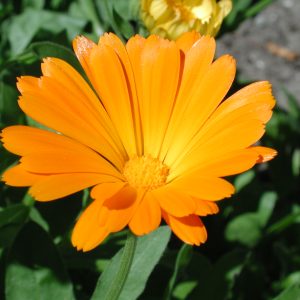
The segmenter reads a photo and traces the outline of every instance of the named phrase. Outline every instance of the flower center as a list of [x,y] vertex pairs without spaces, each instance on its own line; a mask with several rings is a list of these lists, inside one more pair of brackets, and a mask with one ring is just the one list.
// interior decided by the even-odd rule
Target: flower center
[[149,155],[144,156],[136,156],[127,161],[125,165],[123,170],[123,174],[127,180],[130,185],[136,188],[155,189],[165,184],[169,173],[169,168],[159,160],[157,158],[153,158]]

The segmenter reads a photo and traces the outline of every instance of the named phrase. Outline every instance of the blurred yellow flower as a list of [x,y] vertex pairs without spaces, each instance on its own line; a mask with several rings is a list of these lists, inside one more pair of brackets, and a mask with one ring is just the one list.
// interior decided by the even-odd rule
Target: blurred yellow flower
[[141,0],[141,17],[149,32],[172,39],[175,39],[185,32],[194,30],[204,35],[208,35],[215,36],[218,32],[221,26],[223,19],[230,13],[232,6],[232,0],[151,0]]

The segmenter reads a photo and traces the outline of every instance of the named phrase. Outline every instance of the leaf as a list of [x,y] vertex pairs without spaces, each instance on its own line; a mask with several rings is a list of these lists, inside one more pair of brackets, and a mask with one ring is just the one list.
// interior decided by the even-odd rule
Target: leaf
[[[136,249],[128,276],[118,300],[132,300],[137,299],[144,289],[148,278],[161,257],[168,243],[171,234],[170,229],[166,226],[162,226],[155,231],[147,235],[138,238]],[[106,268],[99,280],[92,296],[91,300],[106,299],[106,295],[115,277],[116,272],[118,271],[123,249],[121,249],[112,259],[110,264],[107,269]]]
[[32,7],[37,9],[41,9],[43,8],[45,4],[45,0],[23,0],[22,2],[22,6],[24,10],[25,9],[29,7]]
[[272,191],[268,191],[270,192],[265,192],[262,196],[260,200],[258,211],[258,215],[260,224],[263,228],[266,225],[270,218],[274,209],[276,203],[278,199],[278,195],[274,192]]
[[285,290],[279,295],[276,297],[272,299],[274,300],[300,300],[300,286],[298,285],[294,285],[296,286],[291,286],[291,287]]
[[20,110],[17,103],[18,94],[16,88],[4,83],[5,82],[0,82],[0,127],[10,125],[16,123],[18,123],[20,120],[21,111]]
[[73,289],[61,259],[52,241],[44,230],[39,226],[33,222],[29,222],[22,229],[18,235],[12,247],[8,257],[7,269],[5,279],[5,288],[6,300],[18,300],[22,299],[39,300],[45,300],[62,299],[70,300],[74,299]]
[[177,279],[177,277],[181,270],[187,266],[190,261],[192,257],[192,253],[193,249],[190,245],[185,244],[184,243],[179,251],[176,259],[174,271],[169,281],[167,289],[165,293],[165,299],[170,299],[173,290]]
[[251,170],[237,176],[234,181],[234,185],[237,193],[243,189],[246,186],[253,180],[255,176],[255,172],[252,170]]
[[138,20],[140,11],[140,1],[136,0],[113,0],[113,5],[116,12],[126,20]]
[[174,290],[173,295],[174,298],[182,300],[187,299],[187,297],[197,285],[198,284],[196,280],[191,280],[193,281],[187,281],[179,283]]
[[229,241],[237,241],[244,245],[249,247],[253,247],[257,244],[261,237],[262,233],[258,215],[255,213],[246,213],[236,217],[228,223],[225,232],[226,239]]
[[32,43],[28,50],[32,51],[39,59],[42,59],[46,57],[54,57],[59,58],[67,62],[77,70],[78,72],[83,73],[83,70],[74,53],[69,49],[65,47],[55,43],[49,42],[35,42],[37,43]]
[[51,11],[42,10],[31,8],[27,8],[22,14],[12,17],[8,31],[8,37],[11,47],[11,55],[21,54],[41,28],[42,29],[49,31],[54,34],[58,34],[64,30],[66,30],[69,40],[72,40],[76,35],[80,33],[83,28],[86,24],[86,20],[78,18],[74,18],[65,14]]
[[208,267],[202,269],[200,265],[194,263],[194,268],[198,268],[202,273],[201,278],[198,279],[198,284],[196,287],[188,297],[187,299],[216,300],[222,300],[227,299],[233,287],[235,282],[235,278],[239,275],[245,262],[246,256],[246,251],[234,250],[223,255],[212,267]]
[[8,224],[18,224],[24,222],[24,221],[27,217],[30,209],[22,204],[15,204],[17,205],[12,205],[8,207],[0,212],[0,228],[1,228]]
[[300,175],[300,149],[297,149],[293,152],[292,157],[292,171],[294,176],[296,177]]
[[20,229],[23,225],[26,220],[27,220],[29,212],[29,207],[25,206],[22,204],[15,204],[17,205],[12,205],[4,209],[0,212],[0,248],[5,248],[10,246],[11,245]]

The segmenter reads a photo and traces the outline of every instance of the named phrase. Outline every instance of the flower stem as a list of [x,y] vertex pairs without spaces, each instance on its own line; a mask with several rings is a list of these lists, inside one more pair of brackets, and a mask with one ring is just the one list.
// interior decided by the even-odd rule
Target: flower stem
[[137,237],[133,234],[129,230],[121,258],[118,272],[113,282],[112,283],[108,292],[106,295],[106,299],[109,300],[117,300],[119,297],[124,286],[125,282],[127,278],[132,264],[137,242]]

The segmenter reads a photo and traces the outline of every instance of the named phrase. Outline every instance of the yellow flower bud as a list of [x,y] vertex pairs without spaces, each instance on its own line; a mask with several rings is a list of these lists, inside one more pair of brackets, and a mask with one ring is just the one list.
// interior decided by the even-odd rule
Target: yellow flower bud
[[155,34],[172,39],[175,39],[185,32],[190,31],[197,31],[204,35],[208,35],[215,36],[218,32],[221,26],[223,19],[228,15],[232,8],[232,0],[154,0],[141,0],[141,17],[149,32]]

